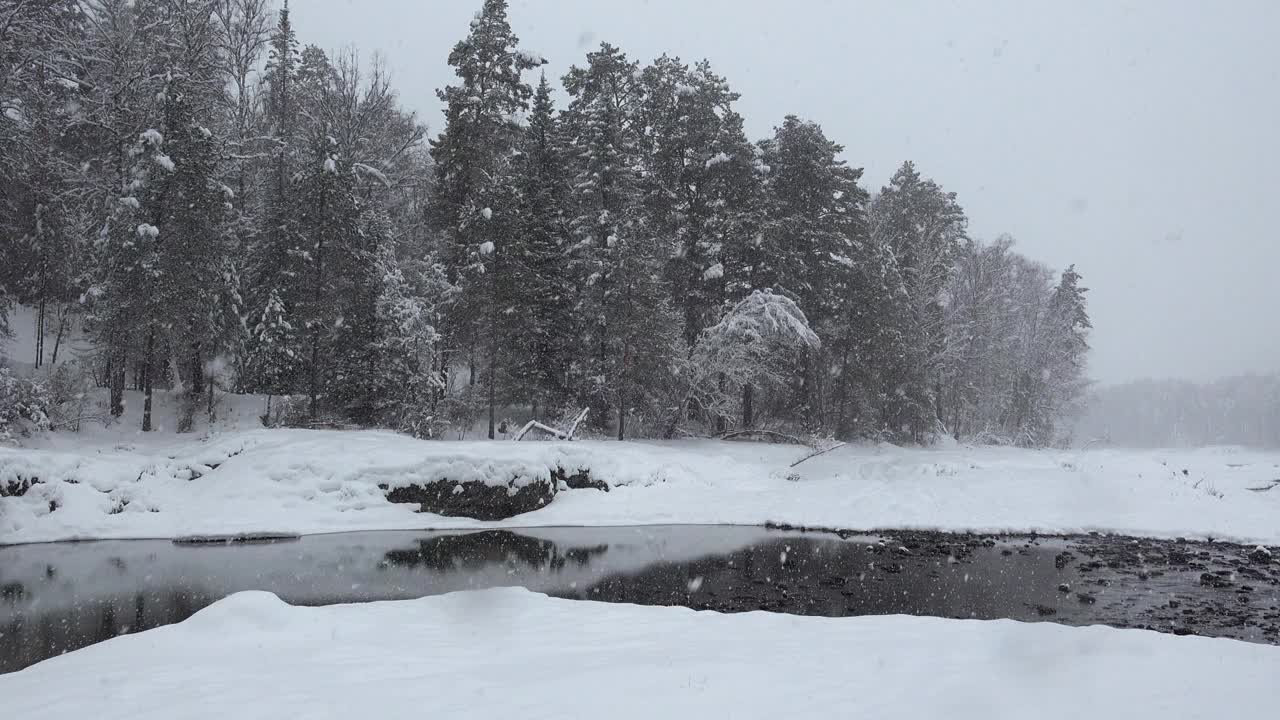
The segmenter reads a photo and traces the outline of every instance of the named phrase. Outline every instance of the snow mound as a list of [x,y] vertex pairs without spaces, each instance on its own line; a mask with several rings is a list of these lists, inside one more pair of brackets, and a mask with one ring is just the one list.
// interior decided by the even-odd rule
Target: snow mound
[[1280,648],[1229,640],[1174,636],[1147,631],[901,616],[825,618],[755,612],[725,615],[691,610],[554,599],[515,588],[460,592],[416,600],[316,607],[290,607],[266,592],[239,593],[220,601],[185,622],[101,643],[0,677],[0,693],[9,716],[65,720],[98,717],[218,719],[229,717],[420,718],[426,701],[432,716],[481,718],[828,717],[863,716],[881,718],[1004,718],[1251,717],[1274,703]]

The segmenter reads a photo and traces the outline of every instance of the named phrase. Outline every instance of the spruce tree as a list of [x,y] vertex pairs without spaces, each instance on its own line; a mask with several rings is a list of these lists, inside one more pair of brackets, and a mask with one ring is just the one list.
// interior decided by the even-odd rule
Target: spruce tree
[[645,227],[641,201],[641,158],[639,68],[618,49],[604,43],[599,50],[589,54],[586,68],[572,67],[563,82],[572,99],[564,116],[573,175],[570,228],[575,238],[569,259],[578,284],[575,308],[584,321],[582,356],[586,357],[584,398],[596,411],[596,422],[606,422],[611,409],[616,409],[616,435],[625,438],[627,415],[653,410],[653,398],[647,394],[660,388],[678,337],[678,325],[671,309],[670,292],[663,278],[666,244]]
[[550,85],[544,74],[538,85],[517,163],[519,206],[518,231],[513,235],[508,254],[512,294],[504,302],[503,317],[508,324],[505,347],[511,357],[506,363],[512,394],[548,411],[558,410],[567,398],[567,383],[576,340],[576,327],[572,313],[572,295],[566,257],[568,238],[566,212],[569,184],[559,123],[555,117]]
[[834,326],[846,302],[850,301],[855,267],[864,248],[866,192],[857,184],[862,169],[850,168],[839,156],[844,148],[827,138],[819,125],[789,115],[772,138],[762,143],[762,161],[768,169],[765,184],[768,200],[768,215],[761,234],[758,279],[762,286],[775,288],[793,297],[820,337],[824,338],[824,351],[808,352],[798,373],[798,383],[792,409],[807,426],[821,429],[828,421],[825,404],[830,368],[825,353],[839,344],[825,342],[841,334]]
[[436,165],[436,196],[429,211],[435,227],[444,237],[442,257],[454,290],[445,309],[444,337],[450,352],[445,367],[464,360],[470,367],[470,381],[474,384],[479,368],[486,386],[490,438],[494,436],[499,349],[505,339],[501,336],[502,297],[511,284],[506,256],[519,218],[512,186],[515,179],[513,156],[520,142],[521,130],[517,117],[527,109],[532,90],[521,74],[541,64],[543,60],[517,49],[518,41],[507,20],[507,0],[487,0],[472,22],[469,35],[455,46],[447,59],[459,82],[437,92],[445,106],[446,129],[432,144],[431,153]]
[[945,413],[940,406],[944,341],[943,309],[937,300],[949,279],[954,261],[965,239],[967,220],[953,193],[944,192],[934,181],[922,177],[911,162],[905,162],[873,202],[871,215],[873,240],[892,251],[905,301],[897,315],[897,331],[902,337],[905,357],[896,378],[894,392],[886,396],[895,425],[902,426],[913,440],[919,441],[935,427]]

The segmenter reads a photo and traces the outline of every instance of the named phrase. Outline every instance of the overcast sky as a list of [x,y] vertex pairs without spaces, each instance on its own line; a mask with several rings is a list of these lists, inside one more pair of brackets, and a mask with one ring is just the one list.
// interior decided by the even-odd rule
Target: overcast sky
[[[739,106],[753,139],[763,137],[788,113],[819,122],[853,166],[865,168],[864,185],[875,191],[905,159],[958,195],[976,238],[988,240],[1009,232],[1024,253],[1057,269],[1074,262],[1087,282],[1094,325],[1091,375],[1104,384],[1149,376],[1203,379],[1244,372],[1280,370],[1280,233],[1275,231],[1280,190],[1280,1],[982,2],[746,0],[511,0],[510,18],[523,47],[546,56],[554,79],[605,40],[646,62],[664,52],[692,61],[707,58],[742,96]],[[404,102],[438,133],[442,118],[434,90],[454,80],[445,58],[482,0],[291,0],[300,43],[382,54]]]

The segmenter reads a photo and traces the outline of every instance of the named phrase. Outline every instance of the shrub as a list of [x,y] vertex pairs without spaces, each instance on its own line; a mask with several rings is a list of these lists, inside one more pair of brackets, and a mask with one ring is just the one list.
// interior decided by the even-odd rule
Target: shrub
[[0,367],[0,442],[13,442],[19,437],[26,437],[33,433],[48,430],[51,424],[49,411],[53,405],[47,384],[37,379],[17,377],[6,367]]

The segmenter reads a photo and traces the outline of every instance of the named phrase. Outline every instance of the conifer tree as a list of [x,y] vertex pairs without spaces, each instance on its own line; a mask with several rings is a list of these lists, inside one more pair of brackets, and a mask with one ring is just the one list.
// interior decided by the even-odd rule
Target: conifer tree
[[543,63],[541,59],[517,49],[518,41],[507,21],[507,0],[486,0],[471,24],[470,34],[453,48],[448,60],[459,81],[437,92],[445,106],[446,127],[430,150],[436,166],[436,193],[430,212],[434,227],[444,236],[442,257],[454,290],[444,314],[444,335],[451,352],[445,366],[464,359],[470,367],[470,381],[473,385],[480,369],[486,386],[490,438],[494,436],[496,393],[501,332],[502,295],[511,284],[506,257],[519,218],[512,187],[514,180],[513,154],[520,143],[521,129],[517,117],[526,110],[533,91],[521,74]]

